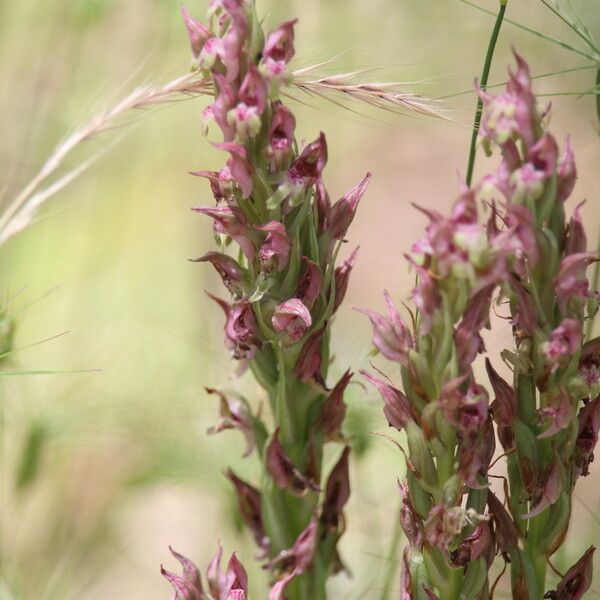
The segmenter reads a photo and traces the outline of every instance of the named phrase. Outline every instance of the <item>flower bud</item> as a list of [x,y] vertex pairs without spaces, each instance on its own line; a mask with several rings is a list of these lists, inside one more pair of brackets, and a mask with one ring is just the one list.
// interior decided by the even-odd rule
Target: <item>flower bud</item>
[[296,298],[292,298],[276,306],[272,318],[273,327],[278,331],[285,331],[290,342],[294,343],[301,339],[307,329],[312,323],[312,318],[308,309],[300,299]]
[[182,6],[181,11],[184,22],[187,29],[194,58],[198,59],[199,55],[206,43],[212,35],[210,31],[198,20],[192,17],[185,7],[186,6]]
[[364,194],[371,178],[371,174],[369,171],[361,182],[360,182],[332,206],[327,216],[325,230],[333,239],[342,240],[354,218],[358,205]]
[[575,159],[570,137],[567,137],[564,145],[564,151],[558,162],[557,173],[557,197],[559,201],[565,201],[571,194],[576,182],[577,174]]
[[564,251],[566,255],[582,252],[586,252],[587,248],[587,241],[581,215],[581,208],[585,202],[582,202],[577,205],[569,222],[565,238],[565,246]]

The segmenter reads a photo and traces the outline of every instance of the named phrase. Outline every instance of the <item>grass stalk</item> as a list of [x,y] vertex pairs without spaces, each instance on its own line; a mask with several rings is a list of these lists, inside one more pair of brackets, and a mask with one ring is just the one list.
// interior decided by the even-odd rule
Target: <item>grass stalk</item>
[[[490,38],[483,67],[481,75],[480,84],[482,90],[486,89],[488,78],[495,49],[506,10],[506,0],[501,2],[497,17]],[[483,103],[481,98],[478,98],[476,106],[473,128],[470,145],[468,162],[466,176],[466,183],[469,187],[472,181],[476,152],[477,139],[482,115]]]

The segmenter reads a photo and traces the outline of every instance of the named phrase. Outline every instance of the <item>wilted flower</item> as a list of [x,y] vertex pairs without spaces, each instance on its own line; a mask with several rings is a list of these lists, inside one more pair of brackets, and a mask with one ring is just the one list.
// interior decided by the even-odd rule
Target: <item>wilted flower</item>
[[287,490],[295,495],[302,496],[306,494],[310,491],[319,491],[319,485],[307,477],[295,466],[290,458],[285,452],[279,440],[279,428],[277,428],[274,433],[266,449],[266,456],[265,460],[267,469],[278,486]]
[[489,565],[494,554],[494,541],[491,528],[487,521],[483,521],[476,526],[472,533],[461,541],[457,549],[451,552],[451,557],[453,564],[464,567],[473,562],[483,555]]
[[305,268],[303,275],[299,278],[297,289],[297,295],[310,310],[321,293],[322,280],[323,278],[319,266],[307,257],[302,258]]
[[318,538],[318,522],[313,518],[305,530],[301,532],[291,548],[284,550],[269,563],[268,568],[281,572],[280,577],[271,590],[269,596],[269,600],[285,600],[284,593],[286,587],[293,579],[307,571],[311,566],[317,546]]
[[587,476],[589,473],[589,466],[594,459],[594,451],[597,444],[600,428],[600,395],[580,409],[578,417],[578,434],[575,446],[575,465],[582,476]]
[[494,525],[495,538],[498,546],[502,552],[509,553],[517,547],[518,543],[518,532],[512,517],[497,497],[492,491],[488,491],[487,498],[487,502],[490,518]]
[[523,515],[523,519],[531,519],[538,515],[557,502],[564,487],[565,483],[565,474],[564,467],[561,460],[555,460],[550,466],[545,475],[538,483],[533,493],[532,503],[533,507],[527,514]]
[[350,276],[356,260],[359,248],[357,246],[347,260],[340,266],[335,269],[334,281],[335,283],[335,296],[332,313],[335,313],[341,304],[346,294]]
[[325,531],[340,532],[343,513],[343,509],[349,498],[350,494],[349,469],[349,459],[350,447],[346,446],[337,462],[329,474],[327,481],[320,521]]
[[475,525],[488,519],[483,515],[479,515],[474,509],[465,509],[459,506],[448,507],[443,504],[436,504],[431,510],[425,525],[425,538],[430,546],[439,548],[447,551],[455,537],[459,535],[467,525]]
[[238,262],[226,255],[215,251],[211,251],[206,253],[201,257],[191,262],[210,262],[220,276],[224,284],[232,294],[237,295],[241,292],[241,283],[243,280],[245,272]]
[[248,359],[252,358],[261,343],[258,337],[258,331],[255,317],[250,303],[245,300],[240,300],[231,305],[218,297],[208,294],[212,299],[220,305],[226,315],[225,334],[226,345],[231,351],[233,355],[236,359]]
[[270,543],[265,531],[262,517],[261,498],[260,492],[255,488],[241,479],[230,469],[227,472],[227,476],[234,486],[240,514],[244,522],[251,532],[258,547],[265,553],[269,550]]
[[596,548],[592,545],[575,564],[567,572],[560,582],[556,590],[547,593],[545,597],[551,600],[580,600],[584,598],[584,595],[590,588],[592,580],[593,556]]
[[488,358],[486,358],[486,369],[495,395],[495,399],[490,406],[490,411],[498,428],[498,437],[505,451],[511,450],[514,445],[514,434],[512,430],[512,426],[518,414],[518,408],[516,395],[514,389],[496,372]]
[[220,413],[221,419],[216,425],[209,428],[208,433],[213,434],[229,429],[239,429],[245,437],[247,442],[247,447],[244,456],[249,456],[255,445],[252,418],[247,402],[241,398],[237,398],[226,395],[218,390],[206,387],[206,391],[211,394],[217,395],[220,399]]
[[565,254],[585,253],[587,249],[587,242],[586,235],[581,216],[581,208],[585,202],[582,202],[577,205],[569,222],[566,233],[565,246]]
[[303,382],[307,382],[313,378],[321,387],[325,388],[321,371],[322,358],[321,349],[323,339],[323,335],[328,323],[324,323],[322,327],[311,334],[304,343],[294,367],[294,373],[299,380]]
[[409,495],[409,489],[407,483],[399,483],[399,487],[402,498],[402,502],[400,512],[400,522],[411,548],[420,550],[422,548],[424,536],[423,525],[419,516],[416,512]]
[[343,399],[345,390],[352,378],[353,373],[347,370],[336,384],[332,390],[325,399],[320,418],[320,423],[326,439],[331,440],[339,440],[343,439],[341,428],[347,409]]

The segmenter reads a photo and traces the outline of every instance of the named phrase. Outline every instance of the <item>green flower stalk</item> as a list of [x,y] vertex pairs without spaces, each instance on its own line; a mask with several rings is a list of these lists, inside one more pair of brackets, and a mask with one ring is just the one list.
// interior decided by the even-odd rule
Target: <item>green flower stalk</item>
[[[243,398],[208,389],[220,399],[221,420],[211,432],[237,427],[246,438],[248,454],[256,450],[264,471],[258,487],[244,481],[231,470],[227,473],[237,495],[239,510],[272,574],[271,600],[324,600],[327,577],[344,568],[335,546],[345,528],[343,510],[350,493],[348,470],[349,449],[340,430],[346,409],[342,395],[352,376],[348,371],[331,390],[326,383],[330,359],[329,343],[331,323],[344,296],[357,251],[341,264],[336,261],[348,229],[371,175],[332,205],[321,176],[327,160],[327,146],[324,134],[300,150],[294,136],[295,118],[278,93],[281,87],[293,77],[288,65],[294,54],[294,21],[285,22],[265,36],[251,0],[213,0],[209,5],[208,28],[183,9],[196,67],[213,80],[216,99],[202,114],[205,131],[217,126],[223,140],[215,145],[229,154],[227,164],[219,171],[199,171],[193,174],[208,178],[217,206],[194,208],[196,212],[212,217],[218,250],[212,250],[197,260],[212,263],[230,294],[228,301],[211,295],[225,312],[225,344],[239,364],[238,373],[249,369],[268,396],[273,424],[271,430]],[[329,441],[343,444],[337,462],[329,474],[322,474],[323,445]]]
[[[527,64],[516,54],[517,68],[510,76],[506,92],[494,97],[479,89],[484,109],[480,137],[486,151],[499,146],[503,160],[497,171],[472,188],[465,186],[449,217],[421,208],[430,221],[424,238],[414,244],[409,260],[419,277],[412,294],[411,328],[405,324],[386,293],[387,317],[365,309],[374,327],[373,345],[387,358],[400,364],[402,391],[388,381],[362,373],[382,394],[387,422],[407,434],[407,479],[401,486],[403,501],[400,520],[408,541],[403,558],[402,599],[472,600],[489,598],[495,587],[488,579],[489,568],[497,555],[510,562],[513,596],[517,600],[580,600],[591,583],[592,547],[551,591],[545,577],[548,559],[563,544],[569,523],[573,487],[578,477],[587,474],[600,428],[600,339],[584,340],[584,321],[596,317],[599,293],[590,290],[585,269],[598,258],[587,252],[579,205],[567,224],[563,205],[573,190],[577,173],[569,139],[562,155],[544,123],[548,112],[538,113]],[[486,356],[486,366],[495,398],[490,405],[485,388],[475,379],[473,365],[479,354],[487,354],[481,333],[489,324],[492,298],[509,305],[509,319],[516,346],[501,355],[514,374],[512,385],[502,379]],[[507,496],[503,503],[489,488],[496,433],[508,468]]]

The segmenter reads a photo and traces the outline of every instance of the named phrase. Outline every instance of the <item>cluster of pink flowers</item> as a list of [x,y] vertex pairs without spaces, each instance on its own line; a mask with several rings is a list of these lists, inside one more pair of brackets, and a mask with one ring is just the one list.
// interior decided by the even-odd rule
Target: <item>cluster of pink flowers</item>
[[[546,130],[546,112],[539,113],[526,62],[516,54],[517,68],[510,76],[506,91],[497,97],[479,90],[485,108],[479,136],[487,152],[499,147],[502,158],[499,168],[476,186],[463,189],[449,217],[421,207],[430,222],[423,238],[413,245],[409,261],[419,277],[411,296],[414,307],[409,328],[386,293],[387,316],[364,309],[374,327],[373,344],[385,357],[401,365],[402,391],[386,380],[362,373],[380,391],[389,425],[407,432],[407,480],[401,487],[403,498],[401,521],[407,537],[402,583],[402,598],[451,599],[469,589],[470,598],[489,597],[489,569],[496,556],[504,556],[511,562],[513,598],[521,599],[546,597],[578,600],[589,587],[592,549],[578,562],[555,591],[545,591],[547,559],[562,545],[569,522],[573,487],[578,476],[587,474],[600,428],[599,339],[584,341],[584,321],[596,316],[599,293],[590,289],[585,270],[597,257],[587,251],[579,205],[566,225],[564,204],[575,186],[576,170],[571,144],[567,138],[562,155],[554,138]],[[509,307],[507,318],[514,334],[515,347],[501,352],[514,377],[512,386],[495,371],[488,355],[485,360],[495,399],[491,404],[485,388],[475,379],[473,365],[479,354],[487,354],[481,331],[490,326],[492,302]],[[495,452],[495,430],[502,445],[508,470],[506,507],[489,488],[491,463]]]
[[[251,0],[211,0],[207,27],[183,10],[197,68],[214,83],[215,100],[202,112],[205,132],[216,126],[223,139],[215,146],[229,154],[225,166],[218,171],[198,171],[194,174],[208,179],[217,205],[193,209],[212,219],[219,250],[212,250],[197,260],[212,263],[232,297],[227,300],[211,296],[225,312],[225,344],[240,366],[238,374],[249,368],[267,394],[274,423],[272,431],[244,398],[212,389],[207,390],[219,398],[221,419],[210,431],[238,428],[247,441],[246,456],[256,451],[264,468],[260,489],[239,478],[232,470],[227,473],[237,495],[239,510],[273,578],[269,600],[324,599],[326,578],[344,568],[335,547],[345,528],[343,511],[350,493],[348,468],[349,448],[341,430],[346,408],[342,395],[353,374],[346,372],[331,390],[327,385],[330,324],[344,297],[357,251],[339,266],[335,261],[371,175],[333,204],[322,180],[327,158],[327,144],[323,133],[299,151],[295,135],[295,116],[281,99],[280,90],[293,77],[288,65],[294,54],[294,21],[285,22],[265,36]],[[330,441],[344,444],[338,460],[326,478],[321,477],[323,444]],[[239,597],[223,590],[212,593],[217,598]],[[185,593],[176,587],[181,600],[204,597]],[[234,244],[240,249],[232,253],[225,251]]]
[[[587,340],[583,324],[596,316],[600,295],[591,289],[585,272],[596,257],[587,251],[580,204],[567,222],[564,205],[574,189],[577,171],[568,138],[562,153],[546,126],[547,111],[539,112],[527,65],[517,54],[505,93],[493,96],[479,89],[484,108],[479,137],[487,153],[499,148],[502,160],[497,170],[473,187],[463,186],[449,216],[418,206],[430,222],[406,258],[417,277],[406,322],[386,292],[386,315],[362,308],[373,324],[373,344],[384,357],[399,364],[401,385],[363,370],[364,377],[380,391],[388,424],[407,435],[406,480],[400,484],[402,499],[400,520],[406,536],[401,583],[401,600],[489,599],[495,587],[488,575],[497,558],[510,562],[513,599],[580,600],[591,584],[592,546],[551,591],[546,590],[547,559],[563,544],[570,518],[573,489],[578,477],[587,475],[600,430],[600,338]],[[343,435],[344,393],[353,375],[347,370],[332,388],[328,387],[330,325],[345,295],[357,250],[340,265],[336,260],[371,174],[333,204],[322,181],[328,150],[324,134],[298,150],[294,115],[281,99],[281,89],[293,77],[288,65],[294,54],[294,21],[285,22],[265,36],[251,0],[211,0],[207,27],[183,10],[196,66],[214,85],[214,100],[201,115],[205,134],[214,127],[222,137],[216,146],[229,156],[223,169],[193,173],[208,179],[216,204],[193,209],[212,219],[218,247],[197,260],[213,264],[230,296],[227,300],[211,295],[225,313],[225,344],[242,372],[249,369],[268,397],[273,424],[270,428],[244,397],[210,388],[206,391],[220,400],[220,420],[209,432],[237,429],[246,438],[245,456],[257,452],[263,471],[259,488],[228,471],[241,516],[253,538],[271,582],[269,600],[325,600],[327,578],[344,568],[336,547],[345,529],[344,509],[350,495],[348,442]],[[173,551],[183,568],[182,577],[162,570],[174,587],[176,600],[246,600],[247,575],[234,553],[225,572],[221,571],[221,548],[206,572],[210,595],[205,594],[197,567]],[[513,333],[514,345],[500,353],[513,378],[510,384],[495,370],[483,339],[494,303]],[[497,437],[508,472],[503,502],[490,488]],[[344,445],[327,477],[322,476],[323,447],[327,441]],[[476,376],[475,364],[483,353],[493,400]]]

